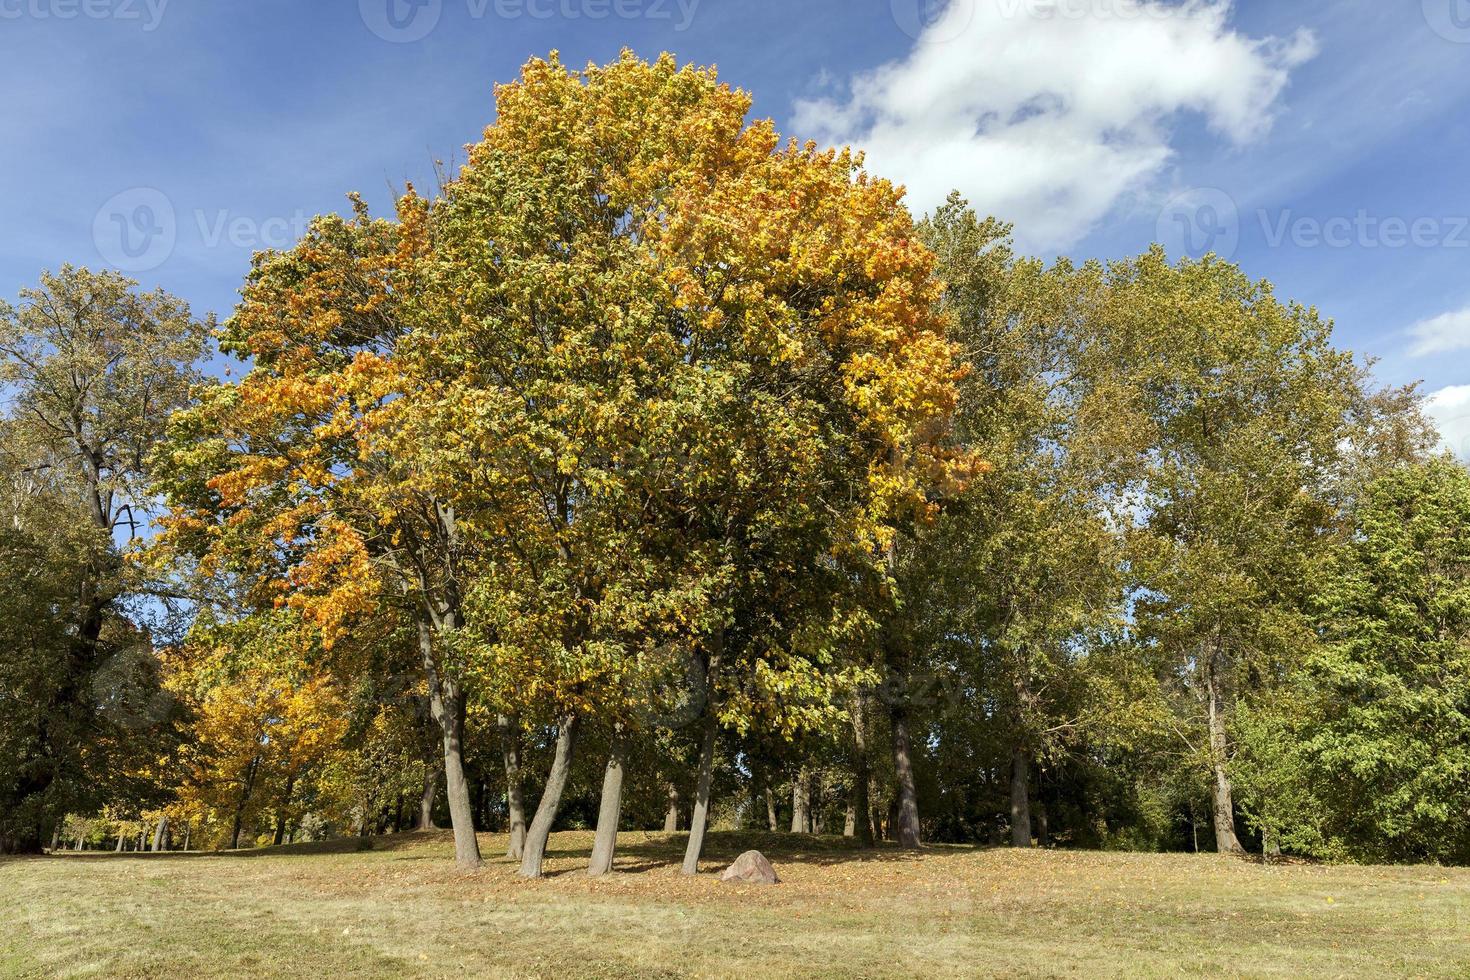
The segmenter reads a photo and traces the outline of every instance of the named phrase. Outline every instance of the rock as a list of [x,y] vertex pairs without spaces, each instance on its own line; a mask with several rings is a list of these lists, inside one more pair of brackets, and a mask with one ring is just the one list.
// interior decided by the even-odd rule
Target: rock
[[752,850],[741,855],[721,876],[721,882],[745,883],[763,885],[777,884],[780,880],[774,868],[761,852]]

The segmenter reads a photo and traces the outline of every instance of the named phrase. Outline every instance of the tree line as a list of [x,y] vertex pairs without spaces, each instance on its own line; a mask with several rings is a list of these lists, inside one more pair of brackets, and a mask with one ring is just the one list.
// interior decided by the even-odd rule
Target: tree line
[[[0,385],[4,386],[0,609],[0,852],[60,847],[236,847],[450,825],[460,867],[482,863],[476,831],[504,831],[523,875],[539,877],[553,828],[596,828],[590,873],[612,871],[620,826],[688,831],[684,872],[695,873],[711,827],[755,827],[876,839],[1294,854],[1338,860],[1470,861],[1470,476],[1438,446],[1415,389],[1378,387],[1368,363],[1333,345],[1330,321],[1217,258],[1172,263],[1160,248],[1115,262],[1041,261],[1016,252],[1008,225],[976,215],[957,195],[921,220],[854,154],[785,141],[710,69],[624,57],[574,72],[551,56],[496,90],[496,121],[431,197],[408,187],[387,219],[354,197],[350,214],[318,217],[294,249],[256,255],[233,315],[221,325],[114,273],[64,267],[0,310]],[[215,347],[234,364],[207,373]]]

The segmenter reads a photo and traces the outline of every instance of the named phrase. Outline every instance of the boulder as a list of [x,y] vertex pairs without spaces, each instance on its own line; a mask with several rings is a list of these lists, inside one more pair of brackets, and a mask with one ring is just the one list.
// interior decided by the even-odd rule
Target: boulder
[[779,883],[779,879],[774,868],[761,852],[752,850],[741,855],[721,876],[721,881],[726,882],[770,885]]

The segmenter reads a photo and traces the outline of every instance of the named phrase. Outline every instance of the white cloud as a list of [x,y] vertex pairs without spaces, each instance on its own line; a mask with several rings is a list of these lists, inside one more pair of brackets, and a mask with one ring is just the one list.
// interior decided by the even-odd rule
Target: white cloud
[[1470,385],[1449,386],[1431,394],[1427,400],[1427,413],[1436,424],[1447,447],[1463,459],[1470,461]]
[[[843,97],[798,100],[794,121],[801,136],[866,148],[872,171],[906,183],[914,210],[928,210],[957,187],[980,210],[1016,222],[1022,242],[1031,247],[1066,247],[1086,233],[1126,194],[1156,178],[1172,155],[1170,126],[1181,113],[1199,113],[1213,132],[1237,145],[1263,134],[1292,69],[1316,53],[1313,35],[1303,31],[1288,39],[1247,37],[1229,28],[1231,0],[953,0],[921,34],[909,56],[852,78]],[[925,0],[893,0],[895,13]]]
[[1409,352],[1411,356],[1418,357],[1470,348],[1470,305],[1465,308],[1422,321],[1410,328],[1409,332],[1414,339],[1414,343]]

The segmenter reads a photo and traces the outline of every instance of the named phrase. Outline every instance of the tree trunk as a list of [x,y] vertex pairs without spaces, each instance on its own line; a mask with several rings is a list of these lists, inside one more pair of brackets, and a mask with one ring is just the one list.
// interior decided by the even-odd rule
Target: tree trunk
[[622,725],[618,724],[615,728],[610,749],[609,759],[605,771],[593,849],[588,870],[589,875],[596,876],[607,874],[613,869],[621,811],[621,801],[624,777],[625,755],[625,736]]
[[169,824],[168,818],[166,814],[161,814],[157,822],[154,834],[152,839],[151,850],[154,852],[159,852],[163,850],[168,832]]
[[296,778],[294,773],[288,777],[277,813],[276,825],[273,840],[274,846],[280,846],[284,843],[287,819],[287,813],[294,789]]
[[231,839],[231,850],[239,850],[242,825],[243,812],[253,792],[254,783],[260,761],[259,756],[254,756],[248,766],[246,778],[240,798],[235,809]]
[[1013,750],[1011,779],[1010,784],[1012,846],[1019,848],[1030,848],[1032,844],[1032,834],[1029,789],[1031,762],[1030,753],[1018,743]]
[[710,801],[714,752],[717,732],[717,719],[712,706],[707,706],[702,739],[695,799],[690,822],[690,833],[681,872],[686,875],[698,874],[698,864],[701,854],[707,826]]
[[125,834],[120,830],[119,832],[115,849],[115,853],[122,853],[124,850]]
[[435,829],[433,818],[434,804],[438,795],[439,769],[437,759],[425,766],[422,791],[415,825],[415,829],[419,831],[426,831]]
[[576,716],[568,715],[561,719],[553,762],[543,794],[525,839],[520,875],[529,878],[541,877],[545,852],[570,772],[575,745],[577,722]]
[[448,676],[442,671],[434,649],[431,623],[421,618],[419,625],[420,649],[428,680],[431,714],[440,727],[443,739],[445,783],[455,844],[455,862],[461,869],[477,870],[482,864],[474,823],[469,787],[463,764],[462,742],[465,708],[463,695],[457,680]]
[[1206,666],[1206,678],[1208,705],[1208,721],[1213,778],[1213,812],[1217,851],[1223,854],[1244,854],[1235,831],[1233,808],[1233,789],[1227,769],[1228,753],[1228,742],[1224,718],[1221,709],[1220,687],[1213,656]]
[[853,762],[854,778],[851,796],[851,807],[856,817],[856,837],[861,847],[870,848],[874,844],[869,790],[871,779],[871,766],[867,736],[866,697],[860,694],[854,700],[852,715],[854,750]]
[[524,779],[521,768],[520,747],[520,722],[516,716],[499,715],[497,720],[506,775],[509,834],[507,857],[513,860],[522,860],[526,833],[526,823],[524,793]]
[[768,783],[765,787],[764,793],[766,805],[768,828],[771,833],[775,833],[778,828],[778,817],[774,791]]
[[796,834],[808,833],[809,823],[807,789],[807,774],[804,769],[799,771],[793,778],[792,785],[792,818],[789,832]]
[[668,804],[663,829],[664,833],[675,833],[678,829],[678,823],[680,799],[676,785],[671,782],[667,784],[667,794]]
[[850,799],[845,808],[845,814],[843,836],[850,839],[856,837],[857,811]]
[[917,849],[920,845],[920,828],[916,788],[911,756],[911,747],[906,710],[895,704],[890,710],[893,738],[893,753],[898,793],[897,840],[904,849]]
[[187,820],[185,826],[185,833],[183,847],[183,852],[190,852],[191,846],[192,820]]
[[704,726],[695,799],[690,824],[690,832],[682,868],[683,875],[697,875],[708,822],[713,771],[714,755],[718,724],[718,714],[715,699],[717,678],[722,664],[724,641],[723,628],[711,635],[706,663],[704,717]]

